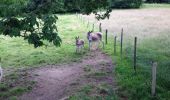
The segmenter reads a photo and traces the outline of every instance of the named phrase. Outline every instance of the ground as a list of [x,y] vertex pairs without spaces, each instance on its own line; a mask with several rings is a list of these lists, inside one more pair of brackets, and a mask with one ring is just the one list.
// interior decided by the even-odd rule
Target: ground
[[[97,87],[97,86],[105,83],[108,87],[109,85],[114,92],[116,88],[115,77],[113,77],[114,66],[112,62],[112,60],[109,56],[105,54],[100,51],[95,51],[87,54],[81,61],[68,64],[54,65],[48,65],[44,67],[36,69],[31,70],[30,73],[33,79],[33,80],[37,82],[36,87],[30,92],[23,95],[20,99],[23,100],[65,100],[66,98],[70,98],[70,96],[75,94],[75,91],[78,91],[82,86],[93,85]],[[107,97],[108,91],[106,90],[98,90],[100,91],[92,90],[94,91],[93,93],[89,93],[88,95],[94,97],[100,96],[100,94],[106,95]],[[36,76],[33,75],[37,74],[36,75]]]

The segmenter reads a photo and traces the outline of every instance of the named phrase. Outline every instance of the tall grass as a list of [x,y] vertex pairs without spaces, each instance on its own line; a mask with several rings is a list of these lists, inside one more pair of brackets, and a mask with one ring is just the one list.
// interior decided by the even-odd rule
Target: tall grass
[[[169,37],[170,39],[170,35],[169,33],[165,33],[153,38],[148,38],[138,41],[137,50],[137,74],[134,74],[133,65],[133,53],[134,49],[133,45],[135,40],[131,37],[127,39],[124,40],[124,47],[123,58],[121,61],[120,56],[120,50],[119,41],[118,43],[118,47],[117,49],[118,51],[116,55],[113,53],[114,49],[113,44],[113,38],[110,38],[110,42],[106,47],[105,53],[106,52],[112,56],[114,62],[115,60],[117,64],[116,71],[118,84],[121,86],[120,91],[120,96],[122,95],[126,95],[131,100],[152,100],[150,99],[157,100],[168,100],[170,97],[170,69],[170,60],[169,62],[170,56],[170,45],[169,47],[170,42]],[[157,84],[156,89],[157,93],[156,97],[152,97],[151,94],[151,72],[152,62],[158,62],[157,75]],[[120,37],[120,34],[118,34],[118,37]],[[140,37],[137,38],[140,39]]]
[[142,5],[142,8],[170,8],[170,4],[160,4],[156,3],[148,4],[150,3],[146,3]]

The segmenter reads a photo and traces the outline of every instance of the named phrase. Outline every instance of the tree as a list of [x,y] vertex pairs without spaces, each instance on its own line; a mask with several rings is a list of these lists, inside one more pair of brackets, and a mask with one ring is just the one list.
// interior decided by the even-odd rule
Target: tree
[[151,3],[170,3],[170,0],[146,0],[146,2]]
[[[48,40],[46,41],[51,42],[56,46],[60,46],[61,44],[61,39],[58,34],[56,23],[58,18],[57,17],[54,13],[57,10],[62,8],[63,4],[63,0],[28,0],[30,1],[24,0],[2,0],[0,5],[0,9],[2,9],[0,13],[1,18],[0,23],[0,34],[5,35],[7,35],[11,37],[25,37],[23,38],[29,42],[27,43],[33,44],[35,48],[41,46],[45,45],[43,40]],[[103,19],[107,17],[108,18],[111,11],[110,5],[110,0],[64,0],[65,2],[69,2],[68,4],[72,5],[76,5],[77,9],[78,7],[80,11],[80,13],[87,14],[93,13],[97,16],[96,17],[98,20]],[[106,9],[106,12],[103,14],[99,14],[98,11],[100,9]]]

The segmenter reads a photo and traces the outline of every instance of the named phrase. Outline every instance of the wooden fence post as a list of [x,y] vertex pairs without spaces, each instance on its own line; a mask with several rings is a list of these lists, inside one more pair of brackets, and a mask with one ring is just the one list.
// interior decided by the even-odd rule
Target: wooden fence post
[[137,49],[137,37],[135,37],[134,44],[134,70],[136,74],[136,63],[137,57],[136,53]]
[[121,59],[122,59],[123,47],[123,29],[122,27],[121,36],[121,50],[120,51],[121,55]]
[[102,32],[102,29],[101,24],[100,22],[99,28],[99,32]]
[[108,41],[108,30],[106,28],[106,32],[105,41],[106,45],[108,43],[107,39]]
[[152,85],[151,92],[152,96],[155,96],[156,94],[156,72],[157,66],[157,62],[154,62],[152,66]]
[[114,53],[116,56],[116,42],[117,36],[115,36],[114,41]]

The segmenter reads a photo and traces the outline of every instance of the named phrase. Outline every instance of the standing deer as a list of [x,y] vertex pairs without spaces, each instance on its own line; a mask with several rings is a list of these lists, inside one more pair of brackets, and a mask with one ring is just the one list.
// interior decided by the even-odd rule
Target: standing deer
[[84,40],[80,39],[79,36],[77,37],[75,37],[76,43],[76,53],[81,52],[84,47],[84,42],[85,44]]
[[100,42],[102,42],[102,46],[104,49],[104,42],[102,40],[102,33],[100,32],[95,32],[89,31],[87,34],[87,38],[89,42],[89,50],[91,50],[92,44],[93,42],[97,42],[97,50],[99,47]]

